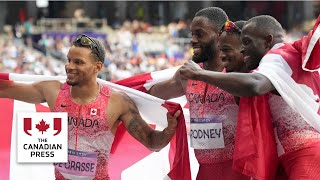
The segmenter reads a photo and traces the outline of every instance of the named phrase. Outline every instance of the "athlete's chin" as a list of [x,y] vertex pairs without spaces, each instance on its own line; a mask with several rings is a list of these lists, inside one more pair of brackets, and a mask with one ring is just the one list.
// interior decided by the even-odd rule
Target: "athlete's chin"
[[200,63],[205,61],[205,58],[201,58],[203,57],[200,55],[193,55],[192,60],[196,63]]
[[228,63],[227,62],[224,66],[226,71],[229,72],[238,72],[237,69],[238,69],[236,65]]
[[78,82],[67,80],[66,83],[70,86],[77,86],[78,84]]

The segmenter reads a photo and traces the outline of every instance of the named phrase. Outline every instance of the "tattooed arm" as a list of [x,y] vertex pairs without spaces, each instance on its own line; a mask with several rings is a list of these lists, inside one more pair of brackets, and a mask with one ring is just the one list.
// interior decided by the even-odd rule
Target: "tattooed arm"
[[[117,92],[113,92],[109,102],[109,106],[114,106],[107,109],[113,109],[118,113],[114,113],[114,118],[118,117],[116,121],[122,121],[127,130],[130,134],[132,136],[148,148],[153,151],[158,151],[165,147],[169,143],[175,132],[175,129],[177,125],[177,118],[181,111],[177,111],[172,117],[168,112],[167,115],[168,126],[162,131],[153,130],[142,118],[135,104],[129,96],[124,93]],[[113,128],[114,129],[120,123],[114,123]],[[112,104],[112,102],[116,102],[116,105]]]

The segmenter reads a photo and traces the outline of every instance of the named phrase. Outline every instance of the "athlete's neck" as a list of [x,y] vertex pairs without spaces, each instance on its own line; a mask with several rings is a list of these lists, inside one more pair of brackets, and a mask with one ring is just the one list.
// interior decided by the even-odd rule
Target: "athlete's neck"
[[91,102],[95,100],[97,97],[99,93],[100,87],[99,89],[99,84],[95,81],[91,81],[91,82],[85,85],[79,86],[72,86],[71,89],[71,96],[74,101],[79,104],[86,104]]
[[210,60],[204,62],[203,64],[203,68],[206,70],[221,72],[224,68],[224,67],[221,60],[219,56],[219,54],[218,54]]

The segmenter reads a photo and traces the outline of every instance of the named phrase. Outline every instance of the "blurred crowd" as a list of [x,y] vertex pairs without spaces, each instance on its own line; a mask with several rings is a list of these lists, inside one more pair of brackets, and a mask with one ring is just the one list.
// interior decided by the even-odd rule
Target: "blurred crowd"
[[[169,68],[183,64],[186,60],[190,59],[192,54],[187,32],[187,25],[183,22],[175,22],[166,27],[153,28],[145,23],[137,21],[125,21],[122,26],[117,29],[108,30],[107,37],[98,39],[105,44],[106,50],[105,68],[99,75],[100,78],[113,81],[129,77],[138,74]],[[7,35],[3,35],[0,39],[0,51],[1,55],[0,60],[0,70],[8,72],[34,74],[59,75],[65,74],[63,65],[66,61],[66,57],[73,40],[70,36],[60,36],[54,37],[42,34],[40,39],[35,42],[30,35],[32,31],[29,23],[25,23],[15,27],[14,31],[8,30]]]
[[[179,20],[172,22],[166,26],[154,27],[143,21],[134,20],[132,21],[125,21],[122,25],[116,28],[105,27],[103,32],[107,34],[106,38],[100,38],[106,48],[106,57],[103,70],[98,76],[103,79],[113,81],[125,78],[142,73],[160,70],[176,66],[181,65],[192,57],[192,49],[190,45],[190,38],[189,23],[183,20]],[[66,60],[66,56],[73,40],[70,36],[63,36],[53,37],[42,34],[39,40],[33,42],[32,35],[32,24],[33,20],[32,18],[23,23],[11,29],[7,29],[5,35],[0,36],[0,72],[8,72],[30,74],[61,75],[65,75],[64,66]],[[291,42],[299,38],[305,34],[307,27],[297,26],[287,32],[286,41]]]
[[6,36],[2,35],[0,38],[0,72],[17,73],[31,74],[48,75],[59,75],[64,74],[64,63],[58,61],[52,57],[47,56],[31,47],[31,48],[24,44],[22,39],[17,39],[10,36]]

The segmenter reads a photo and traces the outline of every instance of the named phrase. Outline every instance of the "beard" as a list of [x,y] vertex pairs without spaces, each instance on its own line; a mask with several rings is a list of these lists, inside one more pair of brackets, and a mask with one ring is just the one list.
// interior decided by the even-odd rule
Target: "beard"
[[76,86],[80,84],[77,82],[70,82],[66,81],[69,86]]
[[198,55],[194,55],[192,56],[192,60],[196,63],[198,63],[205,62],[212,59],[215,55],[217,51],[214,45],[216,44],[212,42],[213,43],[206,44],[206,45],[201,47],[201,51],[202,50],[200,54]]

